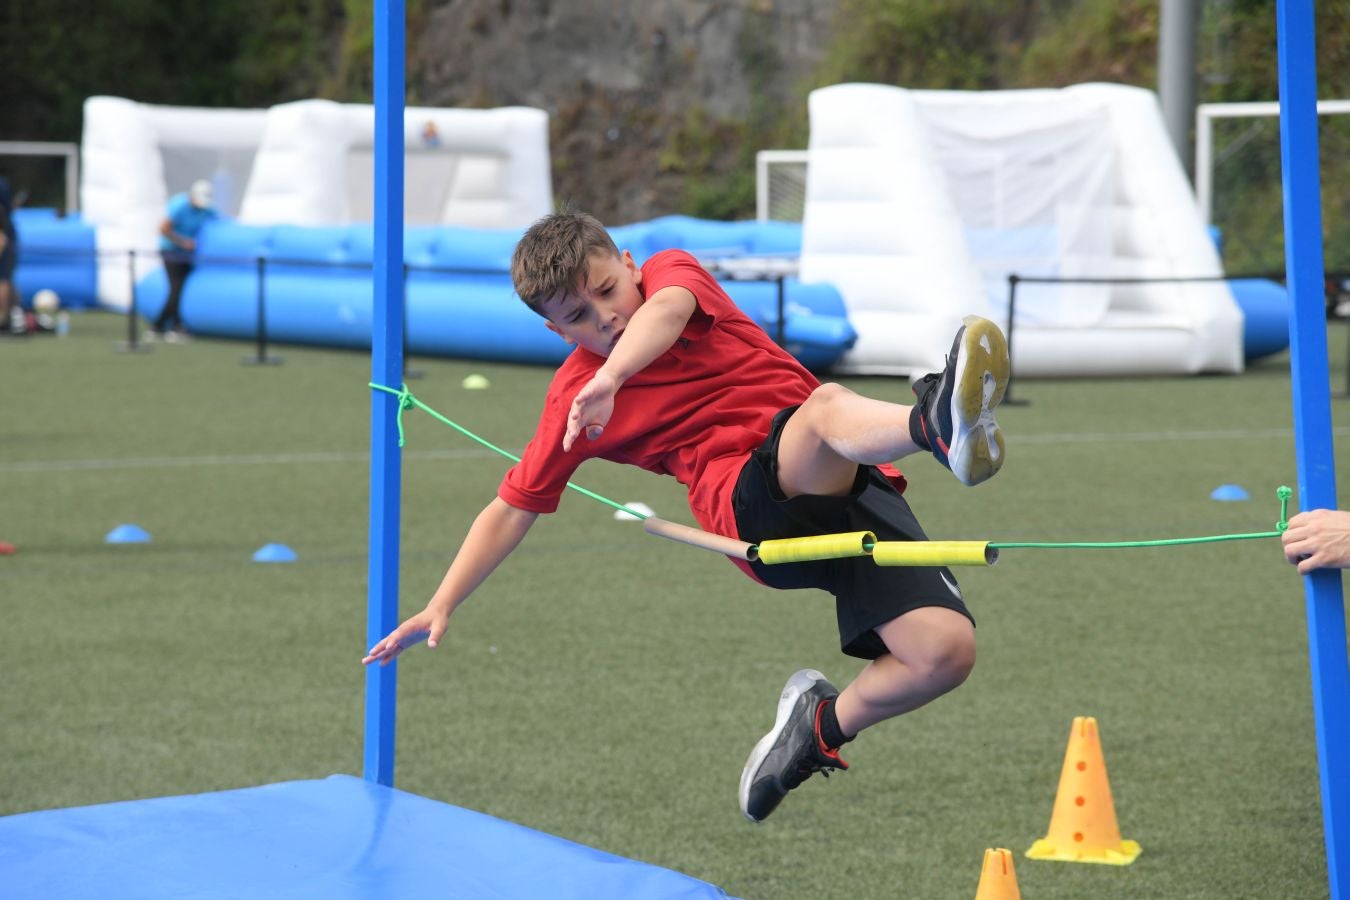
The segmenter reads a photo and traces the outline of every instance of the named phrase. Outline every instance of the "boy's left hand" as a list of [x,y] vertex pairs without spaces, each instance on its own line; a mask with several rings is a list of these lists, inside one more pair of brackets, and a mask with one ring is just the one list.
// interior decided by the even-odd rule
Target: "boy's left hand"
[[619,386],[615,378],[599,370],[576,396],[572,403],[562,444],[563,452],[569,452],[584,427],[588,439],[594,440],[600,437],[613,412],[615,396]]

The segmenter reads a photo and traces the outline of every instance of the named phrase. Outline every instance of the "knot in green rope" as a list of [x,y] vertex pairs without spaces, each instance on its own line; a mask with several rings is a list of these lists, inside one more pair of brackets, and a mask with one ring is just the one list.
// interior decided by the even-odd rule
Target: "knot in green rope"
[[397,398],[398,404],[396,415],[396,425],[398,436],[398,446],[401,448],[405,446],[405,439],[403,421],[403,411],[412,408],[416,405],[416,401],[404,382],[398,390],[373,382],[369,382],[368,386],[373,389],[379,390],[393,395]]
[[1280,518],[1275,525],[1278,532],[1283,533],[1288,528],[1288,504],[1293,492],[1289,486],[1282,485],[1277,488],[1276,493],[1281,505]]

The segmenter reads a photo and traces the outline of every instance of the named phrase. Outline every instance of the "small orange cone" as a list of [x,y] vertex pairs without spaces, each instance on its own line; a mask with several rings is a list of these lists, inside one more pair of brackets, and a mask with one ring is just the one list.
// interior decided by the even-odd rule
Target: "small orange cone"
[[1026,854],[1028,858],[1038,859],[1126,865],[1134,861],[1142,850],[1137,842],[1121,839],[1114,808],[1095,717],[1076,717],[1073,722],[1047,837],[1035,842]]
[[1021,894],[1017,883],[1011,851],[1006,849],[986,849],[984,856],[982,873],[975,900],[1021,900]]

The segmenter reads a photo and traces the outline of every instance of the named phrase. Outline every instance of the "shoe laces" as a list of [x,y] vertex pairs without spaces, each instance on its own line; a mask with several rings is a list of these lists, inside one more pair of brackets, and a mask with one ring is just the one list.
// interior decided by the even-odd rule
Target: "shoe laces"
[[809,750],[798,757],[791,772],[785,780],[785,786],[790,790],[796,787],[818,771],[827,779],[831,771],[848,768],[848,763],[842,759],[837,749],[829,749],[822,742],[820,736],[820,715],[827,701],[823,701],[816,706]]
[[848,764],[840,757],[837,751],[825,751],[818,746],[812,748],[812,752],[803,755],[798,761],[787,781],[789,789],[795,788],[814,774],[818,772],[827,779],[832,771],[848,768]]

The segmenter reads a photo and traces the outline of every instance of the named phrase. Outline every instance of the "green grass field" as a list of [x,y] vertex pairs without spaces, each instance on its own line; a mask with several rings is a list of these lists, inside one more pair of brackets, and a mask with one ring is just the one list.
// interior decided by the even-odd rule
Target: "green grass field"
[[[1315,898],[1327,895],[1302,584],[1273,539],[1147,550],[1007,550],[997,566],[960,573],[979,625],[980,662],[964,687],[916,713],[874,728],[846,749],[850,772],[806,783],[761,827],[741,818],[735,794],[745,754],[772,722],[778,689],[794,669],[812,665],[845,684],[860,664],[839,654],[829,597],[759,588],[718,557],[646,536],[593,501],[573,494],[459,613],[439,650],[415,649],[401,660],[397,786],[707,880],[742,898],[973,898],[985,848],[1012,848],[1023,898]],[[211,791],[360,771],[364,676],[370,367],[362,353],[282,346],[283,366],[241,366],[251,345],[205,340],[134,355],[115,352],[124,318],[76,315],[70,337],[0,341],[0,537],[20,550],[0,559],[7,683],[0,700],[0,813]],[[910,500],[932,537],[1001,540],[1124,540],[1272,530],[1278,484],[1296,485],[1287,357],[1277,357],[1234,377],[1017,382],[1015,393],[1031,403],[1002,410],[1010,461],[992,483],[966,490],[928,458],[910,461]],[[423,606],[473,516],[491,496],[507,463],[418,411],[408,412],[403,474],[402,611]],[[1098,717],[1121,831],[1144,849],[1129,868],[1031,861],[1021,855],[1047,828],[1072,718]],[[427,404],[507,448],[521,448],[535,422],[548,369],[416,358],[412,391]],[[617,501],[641,501],[675,521],[691,522],[679,484],[636,470],[590,462],[576,480]],[[103,535],[125,521],[150,531],[150,545],[106,545]],[[252,552],[276,541],[300,554],[294,565],[254,564]],[[866,378],[846,383],[873,396],[907,397],[905,382]],[[1343,387],[1345,331],[1332,329],[1333,387]],[[1225,482],[1245,486],[1250,502],[1214,502],[1209,492]],[[1334,400],[1338,428],[1350,426],[1350,401]],[[487,375],[488,391],[462,389],[467,374]]]

